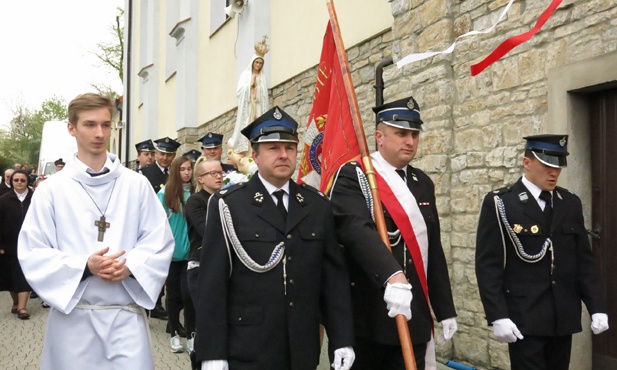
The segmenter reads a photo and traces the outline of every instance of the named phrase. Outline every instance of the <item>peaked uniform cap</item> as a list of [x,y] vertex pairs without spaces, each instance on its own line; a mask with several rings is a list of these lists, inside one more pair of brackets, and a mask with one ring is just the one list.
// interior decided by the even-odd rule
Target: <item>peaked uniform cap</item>
[[550,167],[559,168],[563,168],[567,167],[567,157],[570,153],[567,151],[568,135],[554,134],[543,134],[524,137],[526,141],[525,149],[530,150],[537,159],[544,164]]
[[298,142],[298,135],[297,131],[298,123],[281,108],[276,106],[271,109],[259,117],[240,132],[253,143],[270,142]]
[[197,141],[202,143],[202,149],[211,148],[215,148],[222,145],[223,137],[223,135],[212,132],[209,132],[202,137]]
[[376,113],[378,122],[382,122],[387,125],[407,130],[422,131],[422,126],[423,122],[420,116],[420,109],[418,104],[412,96],[381,105],[373,108],[373,111]]
[[155,140],[154,139],[155,148],[159,151],[165,153],[176,153],[176,152],[178,148],[181,144],[174,140],[169,138],[170,137],[167,137]]
[[183,156],[185,156],[191,160],[193,162],[197,161],[197,160],[202,154],[200,151],[193,149],[183,154]]
[[154,152],[155,150],[154,143],[149,139],[136,144],[135,145],[136,149],[138,153],[142,152],[143,151],[150,152]]

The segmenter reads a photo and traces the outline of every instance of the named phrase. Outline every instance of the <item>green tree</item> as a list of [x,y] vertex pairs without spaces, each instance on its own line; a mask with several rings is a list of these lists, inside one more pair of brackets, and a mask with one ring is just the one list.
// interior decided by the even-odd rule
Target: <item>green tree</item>
[[[104,65],[112,69],[118,76],[122,84],[123,80],[124,46],[124,26],[123,22],[124,18],[124,10],[118,7],[117,10],[118,13],[115,18],[115,21],[110,28],[110,33],[114,41],[108,42],[97,43],[97,50],[94,54]],[[91,85],[99,94],[108,95],[115,99],[122,95],[122,92],[116,92],[108,85],[100,83]]]
[[42,103],[39,109],[33,110],[21,103],[16,105],[12,110],[13,117],[9,123],[8,130],[0,132],[0,163],[3,167],[10,166],[15,163],[34,164],[38,163],[42,132],[44,122],[54,120],[63,120],[67,119],[67,115],[66,102],[62,99],[55,96]]

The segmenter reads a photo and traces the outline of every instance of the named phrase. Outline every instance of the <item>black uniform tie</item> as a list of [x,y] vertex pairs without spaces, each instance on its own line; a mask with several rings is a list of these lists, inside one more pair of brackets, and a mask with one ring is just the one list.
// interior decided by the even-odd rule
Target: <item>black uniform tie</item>
[[543,213],[544,213],[547,222],[550,226],[552,219],[552,194],[548,191],[542,191],[539,197],[541,199],[545,202],[545,205]]
[[395,171],[396,171],[398,175],[402,178],[405,183],[406,181],[406,175],[404,170],[400,169],[396,169]]
[[283,201],[283,197],[285,193],[285,191],[280,189],[272,193],[277,199],[277,204],[276,206],[279,211],[281,214],[284,220],[286,220],[287,212]]
[[168,169],[166,166],[163,170],[164,175],[168,175]]

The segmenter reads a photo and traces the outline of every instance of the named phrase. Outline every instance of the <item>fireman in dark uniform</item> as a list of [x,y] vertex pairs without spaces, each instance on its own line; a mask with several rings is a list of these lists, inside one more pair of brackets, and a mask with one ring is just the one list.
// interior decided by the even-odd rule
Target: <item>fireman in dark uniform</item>
[[155,147],[155,162],[152,164],[142,168],[142,174],[147,177],[153,188],[156,193],[164,186],[168,178],[168,173],[171,163],[175,157],[177,149],[181,144],[174,140],[166,137],[154,141]]
[[[401,313],[407,317],[413,349],[418,369],[425,369],[425,358],[431,364],[436,356],[432,344],[433,320],[431,310],[444,329],[442,339],[449,340],[457,330],[456,315],[446,261],[440,238],[440,225],[436,205],[434,183],[424,172],[409,164],[417,152],[422,124],[418,104],[411,96],[373,108],[379,121],[375,135],[379,150],[371,155],[376,172],[386,183],[378,186],[392,251],[388,250],[380,238],[368,206],[372,201],[363,190],[367,184],[359,164],[354,162],[343,165],[336,175],[330,195],[338,230],[339,240],[344,247],[351,282],[357,357],[354,369],[367,370],[404,370],[405,366],[396,323],[393,317]],[[395,218],[392,213],[397,209],[403,210],[400,218]],[[397,195],[390,198],[386,198],[386,192]]]
[[138,154],[137,157],[137,161],[135,171],[141,173],[142,168],[153,163],[154,159],[155,148],[152,140],[149,139],[136,144],[135,145]]
[[320,353],[319,323],[323,323],[335,352],[335,369],[349,369],[353,362],[353,332],[348,279],[341,249],[336,238],[335,224],[327,197],[309,186],[296,184],[291,178],[296,166],[298,136],[296,122],[279,107],[274,107],[241,131],[253,144],[252,156],[260,169],[248,182],[219,191],[210,197],[199,272],[196,349],[197,358],[206,369],[279,370],[314,370],[318,365]]
[[608,329],[608,319],[599,288],[599,281],[583,219],[581,201],[576,195],[556,185],[561,170],[566,167],[568,135],[538,135],[525,137],[526,143],[523,161],[524,174],[514,185],[491,192],[484,198],[478,225],[476,248],[476,271],[479,289],[488,324],[492,326],[497,341],[508,343],[512,370],[567,370],[569,366],[572,334],[581,331],[581,300],[592,315],[592,332],[598,334]]
[[[202,145],[203,154],[206,158],[221,161],[222,153],[222,145],[223,135],[211,132],[209,132],[198,140]],[[234,165],[220,162],[224,172],[233,171],[237,169]]]

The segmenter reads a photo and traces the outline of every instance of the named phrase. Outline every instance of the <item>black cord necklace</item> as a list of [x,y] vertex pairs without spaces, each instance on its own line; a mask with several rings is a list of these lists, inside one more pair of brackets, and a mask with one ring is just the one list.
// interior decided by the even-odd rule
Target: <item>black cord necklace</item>
[[101,211],[97,204],[81,182],[76,180],[94,204],[99,212],[102,214],[99,220],[95,220],[94,224],[98,229],[98,242],[102,242],[104,238],[104,234],[108,227],[110,229],[110,223],[106,221],[105,214],[107,210],[114,191],[117,178],[114,181],[107,203],[104,211]]

